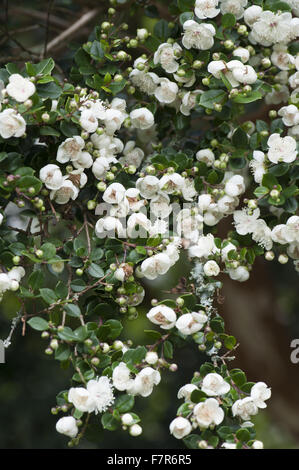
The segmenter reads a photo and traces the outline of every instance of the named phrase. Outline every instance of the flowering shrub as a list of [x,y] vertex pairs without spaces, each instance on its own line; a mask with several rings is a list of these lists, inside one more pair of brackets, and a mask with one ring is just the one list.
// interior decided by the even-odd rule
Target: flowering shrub
[[[70,438],[69,445],[77,444],[87,429],[92,413],[108,432],[122,427],[135,437],[142,433],[141,418],[134,411],[135,400],[146,399],[160,383],[166,370],[176,372],[178,365],[172,362],[174,349],[179,363],[179,348],[194,341],[207,360],[178,391],[179,406],[176,417],[170,417],[170,433],[191,448],[262,448],[250,418],[266,407],[272,391],[263,381],[251,383],[242,370],[229,367],[238,345],[235,337],[227,333],[219,310],[219,293],[226,276],[241,283],[247,280],[257,255],[286,264],[290,259],[299,271],[298,160],[299,112],[299,9],[296,0],[172,0],[168,6],[173,22],[161,18],[157,3],[146,2],[143,14],[156,20],[153,32],[141,27],[130,37],[125,23],[119,24],[117,12],[119,1],[113,0],[111,8],[76,54],[68,79],[61,78],[51,57],[19,68],[11,62],[0,70],[1,106],[0,116],[1,296],[5,301],[6,291],[14,291],[20,305],[18,317],[27,333],[27,326],[39,331],[49,344],[45,352],[60,361],[62,368],[73,368],[72,386],[58,393],[53,414],[63,413],[55,428]],[[123,340],[123,327],[136,319],[145,295],[143,279],[152,280],[167,273],[179,260],[181,250],[187,250],[192,266],[189,278],[180,280],[169,299],[153,299],[148,313],[147,345],[135,345],[134,338]],[[254,102],[270,106],[267,122],[254,117]],[[133,11],[138,2],[130,2]]]

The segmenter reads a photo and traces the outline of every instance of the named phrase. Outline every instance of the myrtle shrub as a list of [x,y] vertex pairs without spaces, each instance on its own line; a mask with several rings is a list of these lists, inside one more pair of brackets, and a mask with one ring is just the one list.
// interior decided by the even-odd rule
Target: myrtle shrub
[[[135,437],[142,433],[142,419],[134,411],[135,400],[146,400],[168,370],[175,373],[179,365],[179,349],[195,343],[206,359],[187,384],[180,384],[178,392],[169,391],[169,396],[179,398],[177,417],[169,417],[170,433],[190,448],[262,448],[262,442],[257,440],[251,417],[267,406],[272,390],[262,381],[253,384],[243,371],[229,366],[238,346],[237,339],[226,331],[221,314],[221,286],[227,276],[238,282],[247,282],[256,257],[285,264],[290,259],[299,271],[298,161],[299,113],[299,9],[297,0],[169,0],[164,20],[165,2],[127,2],[126,13],[130,19],[138,7],[151,21],[152,31],[136,24],[134,35],[128,33],[128,24],[119,21],[118,10],[126,1],[114,0],[86,42],[76,52],[68,77],[63,79],[52,58],[20,67],[11,62],[0,70],[1,105],[0,120],[0,203],[1,207],[0,248],[0,285],[2,301],[13,290],[20,306],[5,346],[9,345],[18,320],[30,342],[30,328],[37,330],[48,343],[45,352],[73,371],[72,383],[58,394],[52,412],[61,415],[55,429],[69,437],[69,446],[78,444],[93,418],[108,432],[121,428]],[[127,331],[142,309],[147,281],[166,274],[179,260],[184,249],[193,265],[189,277],[180,280],[167,299],[152,299],[147,316],[146,346],[121,336],[125,324]],[[266,122],[257,118],[256,109],[268,105]],[[178,364],[173,362],[174,350]]]

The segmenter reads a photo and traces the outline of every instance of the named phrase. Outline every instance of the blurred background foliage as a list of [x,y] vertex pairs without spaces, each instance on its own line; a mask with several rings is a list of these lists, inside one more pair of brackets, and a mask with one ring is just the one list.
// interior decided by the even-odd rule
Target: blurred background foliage
[[[260,260],[254,267],[250,281],[243,285],[225,278],[223,293],[224,300],[219,313],[224,316],[229,332],[237,337],[240,342],[236,360],[232,362],[232,367],[240,367],[246,371],[249,380],[264,380],[272,389],[272,397],[267,409],[254,418],[259,438],[264,441],[266,448],[299,448],[299,364],[292,364],[290,360],[292,338],[299,338],[298,291],[298,275],[291,266]],[[36,331],[26,331],[23,336],[20,323],[14,333],[12,343],[6,352],[6,364],[0,364],[0,448],[65,448],[66,439],[55,431],[56,417],[49,413],[58,392],[69,387],[71,374],[70,370],[59,370],[59,364],[44,354],[47,344]],[[0,11],[0,58],[1,66],[8,62],[38,61],[45,51],[45,43],[49,50],[46,56],[52,56],[57,63],[56,73],[61,76],[67,74],[72,64],[73,55],[82,42],[86,41],[94,26],[104,20],[109,2],[102,0],[57,0],[29,1],[2,0]],[[136,412],[141,415],[144,432],[138,439],[130,437],[127,432],[102,432],[99,417],[95,417],[86,439],[82,440],[80,448],[181,448],[181,442],[171,437],[168,430],[169,422],[175,415],[178,404],[176,395],[178,388],[189,381],[193,373],[205,359],[204,354],[198,352],[196,345],[187,345],[173,357],[179,368],[176,373],[166,372],[163,380],[150,397],[136,399]],[[170,297],[164,291],[171,289],[179,279],[191,270],[185,255],[169,273],[146,285],[147,296],[140,311],[139,319],[127,324],[123,337],[135,338],[136,344],[145,344],[143,330],[149,328],[145,315],[151,298]],[[143,15],[143,4],[155,4],[163,18],[169,19],[166,1],[132,1],[118,0],[121,5],[119,20],[128,22],[130,31],[134,34],[137,26],[151,29],[156,20]],[[0,339],[8,336],[12,319],[18,310],[18,299],[8,292],[0,306]],[[90,11],[92,13],[88,22],[61,41],[54,40]],[[266,120],[267,110],[262,108],[258,110],[259,118]],[[134,8],[128,17],[128,3]]]

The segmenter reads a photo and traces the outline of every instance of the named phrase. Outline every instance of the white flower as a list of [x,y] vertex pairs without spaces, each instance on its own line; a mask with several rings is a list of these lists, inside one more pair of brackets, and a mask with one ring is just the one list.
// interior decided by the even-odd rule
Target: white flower
[[233,416],[238,416],[242,419],[245,420],[249,420],[251,416],[256,415],[258,412],[258,408],[251,397],[245,397],[247,398],[237,400],[232,406],[232,412]]
[[277,133],[273,133],[268,139],[267,143],[269,147],[268,154],[268,159],[273,163],[277,163],[281,162],[290,163],[296,159],[297,155],[296,144],[296,140],[290,136],[282,137]]
[[39,176],[40,180],[44,183],[47,188],[51,190],[56,190],[60,188],[62,186],[63,182],[63,176],[59,166],[52,164],[48,164],[40,170]]
[[204,378],[201,386],[201,390],[209,396],[216,396],[223,395],[229,392],[230,390],[230,385],[224,380],[222,376],[216,373],[208,373]]
[[185,92],[182,100],[182,104],[180,106],[180,110],[183,115],[188,116],[190,115],[191,110],[195,107],[196,103],[196,99],[198,95],[203,93],[203,91],[201,90],[192,90],[194,91]]
[[4,217],[2,213],[0,213],[0,226],[2,224]]
[[280,69],[283,70],[289,70],[291,64],[294,63],[294,58],[288,53],[288,49],[286,45],[284,44],[275,44],[273,47],[273,51],[271,57],[271,62]]
[[148,351],[146,354],[145,360],[149,365],[153,365],[157,363],[159,358],[158,354],[154,351]]
[[87,109],[83,111],[82,112],[80,116],[79,122],[82,128],[86,131],[90,133],[92,133],[96,131],[98,127],[98,121],[93,112],[91,109]]
[[176,43],[172,44],[166,43],[161,43],[158,48],[154,55],[154,64],[160,63],[162,68],[168,73],[173,73],[177,71],[179,66],[177,62],[178,57],[182,51],[182,48]]
[[187,20],[183,25],[184,30],[184,34],[182,40],[183,45],[186,49],[197,48],[195,49],[205,50],[209,49],[213,46],[214,42],[213,38],[216,33],[214,26],[210,24],[204,24],[206,23],[199,24],[193,20]]
[[15,266],[17,267],[13,267],[7,274],[10,280],[14,280],[20,282],[22,278],[25,274],[25,272],[24,268],[20,266]]
[[94,411],[95,405],[93,400],[90,395],[89,391],[85,388],[81,387],[77,387],[75,388],[71,388],[68,393],[68,401],[74,405],[76,409],[83,412],[87,412],[89,413]]
[[143,178],[139,178],[136,182],[136,187],[140,192],[141,196],[147,199],[150,199],[156,196],[160,188],[160,182],[158,178],[154,176],[150,175],[148,175]]
[[137,437],[142,434],[142,427],[138,424],[133,424],[130,428],[129,432],[132,437]]
[[172,263],[168,255],[164,253],[160,253],[150,257],[144,260],[141,265],[141,272],[146,278],[151,280],[156,279],[158,275],[162,275],[166,273],[172,265]]
[[122,184],[118,183],[113,183],[108,186],[108,187],[103,194],[103,200],[106,202],[110,204],[119,204],[124,198],[126,190],[125,188]]
[[263,382],[257,382],[251,389],[251,397],[255,404],[258,408],[266,408],[267,406],[264,402],[270,398],[271,396],[271,389],[267,387],[267,385]]
[[265,46],[269,46],[275,43],[284,43],[289,41],[292,33],[292,28],[291,23],[292,17],[291,13],[287,12],[279,13],[274,13],[271,11],[263,11],[260,15],[257,21],[253,23],[251,37],[258,43]]
[[191,209],[182,209],[178,214],[176,219],[177,221],[177,231],[179,235],[184,237],[193,241],[198,240],[199,232],[202,228],[202,216],[197,214],[198,215],[193,215]]
[[222,14],[230,13],[234,15],[235,16],[237,20],[243,17],[244,12],[244,8],[247,4],[247,0],[221,0],[220,9]]
[[198,194],[197,190],[195,189],[194,180],[195,179],[190,178],[186,178],[185,177],[183,186],[181,189],[182,195],[184,199],[188,201],[192,201],[194,197]]
[[166,329],[167,330],[172,328],[175,326],[176,318],[177,320],[176,314],[173,309],[165,305],[162,304],[152,308],[146,315],[149,320],[153,323],[159,325],[162,329]]
[[94,164],[93,159],[91,155],[87,152],[86,151],[82,151],[77,160],[73,162],[72,162],[74,167],[78,169],[83,168],[81,169],[89,168]]
[[119,130],[123,122],[127,115],[118,109],[111,108],[106,111],[105,116],[104,122],[106,129],[107,134],[112,135],[118,130]]
[[84,140],[79,136],[74,136],[72,137],[67,139],[59,145],[57,153],[56,160],[61,163],[65,163],[71,160],[72,162],[76,160],[80,157],[82,149],[84,148],[85,144]]
[[198,390],[198,388],[196,385],[189,383],[191,384],[187,384],[180,388],[177,395],[178,399],[184,398],[186,400],[190,400],[192,392],[195,390]]
[[234,67],[232,70],[232,74],[235,79],[240,83],[245,84],[251,84],[255,83],[257,79],[257,75],[253,67],[249,65],[244,65],[243,63],[242,67]]
[[212,150],[207,148],[208,149],[203,149],[198,151],[196,154],[196,159],[205,163],[206,163],[207,166],[212,166],[215,160],[215,156]]
[[66,204],[70,199],[74,200],[78,197],[79,191],[79,189],[68,179],[64,179],[64,180],[61,186],[56,190],[52,190],[50,194],[50,199],[54,199],[56,203],[61,204]]
[[151,111],[150,111],[146,108],[142,107],[144,108],[139,108],[134,110],[130,113],[130,117],[132,124],[132,126],[138,129],[147,129],[154,125],[154,117]]
[[271,230],[263,219],[259,219],[254,227],[254,229],[252,233],[252,237],[254,241],[255,241],[262,246],[267,250],[271,249],[273,244],[272,241],[271,234],[272,236]]
[[135,146],[135,141],[128,141],[125,146],[123,152],[124,157],[120,158],[119,161],[128,165],[133,165],[137,168],[139,167],[143,159],[144,155],[144,153],[142,149]]
[[224,417],[224,413],[223,409],[219,405],[217,400],[213,398],[209,398],[203,402],[198,403],[194,408],[193,413],[196,420],[198,424],[201,428],[207,428],[211,425],[219,425],[223,421]]
[[198,208],[201,213],[202,213],[207,210],[212,202],[212,198],[210,194],[201,194],[198,198]]
[[126,390],[132,383],[132,380],[130,376],[131,372],[128,368],[124,362],[120,362],[119,365],[114,368],[112,376],[113,385],[117,390],[122,391]]
[[132,425],[134,421],[134,420],[133,416],[129,413],[124,413],[126,414],[122,415],[121,420],[123,425],[128,426]]
[[181,417],[177,417],[171,422],[169,427],[170,431],[170,432],[175,438],[180,439],[184,438],[186,436],[191,432],[192,428],[191,423],[185,418]]
[[200,19],[212,18],[216,17],[219,13],[221,11],[217,8],[219,1],[220,0],[196,0],[195,5],[195,15]]
[[263,449],[264,447],[264,445],[262,441],[256,440],[255,440],[252,445],[252,448],[255,449]]
[[[161,381],[161,377],[160,372],[150,367],[146,367],[140,371],[137,375],[134,381],[134,385],[132,389],[133,394],[137,394],[146,397],[152,393],[154,385],[158,385]],[[128,393],[130,394],[130,389],[128,389]]]
[[236,444],[234,443],[225,442],[220,446],[226,449],[236,449]]
[[228,253],[233,250],[235,251],[236,250],[236,246],[233,244],[229,242],[221,249],[221,258],[223,262],[227,260],[228,258]]
[[281,90],[274,90],[270,93],[267,93],[265,97],[265,101],[267,105],[276,104],[287,102],[290,94],[289,91],[288,87],[286,85],[282,85],[280,89]]
[[177,83],[173,82],[168,79],[163,77],[164,78],[160,78],[159,85],[156,89],[154,94],[158,101],[162,103],[169,104],[175,101],[179,89]]
[[66,416],[64,417],[59,419],[56,424],[56,428],[57,432],[58,432],[72,438],[76,437],[78,433],[78,429],[75,418],[71,416]]
[[245,190],[245,186],[244,179],[241,175],[234,175],[226,182],[224,190],[225,190],[226,194],[232,197],[238,196],[242,194]]
[[159,76],[152,72],[139,71],[138,69],[134,69],[130,74],[130,78],[133,85],[138,87],[141,91],[149,95],[153,95],[158,85],[160,80]]
[[2,138],[7,139],[13,137],[20,137],[24,135],[26,128],[26,123],[23,117],[13,109],[9,108],[11,109],[6,109],[0,113],[0,134]]
[[147,29],[145,28],[139,28],[141,29],[137,29],[137,37],[139,40],[143,40],[147,39],[147,38],[149,34]]
[[96,158],[92,166],[92,171],[94,175],[97,179],[99,179],[103,178],[105,174],[109,169],[110,166],[108,160],[104,157],[98,157],[100,158]]
[[191,246],[189,249],[189,255],[192,257],[199,257],[197,258],[207,257],[216,252],[216,247],[214,241],[214,236],[211,234],[205,235],[207,236],[202,235],[198,240],[196,245]]
[[[138,236],[142,237],[141,238],[146,236],[146,232],[148,232],[150,228],[150,221],[144,213],[140,212],[132,214],[128,219],[127,222],[127,232],[129,237],[131,238],[135,238]],[[135,230],[136,226],[138,226],[138,230],[137,231]]]
[[114,401],[113,388],[110,382],[110,380],[107,376],[103,376],[94,380],[90,380],[87,384],[87,390],[89,394],[91,400],[93,401],[95,414],[99,413],[106,411],[108,407],[112,405]]
[[278,112],[278,116],[282,116],[282,119],[283,123],[287,126],[294,126],[298,124],[299,124],[299,111],[297,107],[295,105],[291,104],[292,105],[282,107]]
[[176,327],[181,333],[185,335],[189,335],[193,334],[202,329],[202,328],[206,322],[207,322],[208,318],[204,313],[193,312],[191,313],[182,314],[176,322]]
[[176,173],[173,173],[169,174],[164,174],[160,180],[159,185],[161,190],[165,191],[168,194],[172,194],[173,192],[181,190],[184,185],[184,179],[180,174]]
[[27,99],[35,93],[36,89],[35,85],[27,78],[22,77],[20,74],[12,74],[9,78],[9,83],[6,88],[7,92],[12,98],[21,103],[25,102]]
[[263,10],[260,6],[256,5],[253,5],[251,6],[245,10],[244,15],[244,20],[247,25],[252,26],[260,17]]
[[208,260],[204,265],[204,273],[208,276],[216,276],[220,273],[220,269],[217,263],[213,260]]
[[111,216],[107,216],[107,217],[100,218],[97,222],[95,226],[95,233],[97,237],[102,238],[104,234],[111,233],[111,232],[121,238],[126,237],[126,231],[123,226],[119,219]]
[[243,208],[245,209],[239,210],[234,212],[234,221],[237,233],[240,235],[245,235],[254,231],[257,223],[257,219],[258,219],[260,215],[260,211],[259,208],[255,209],[251,214],[247,209]]
[[150,200],[150,210],[153,215],[159,218],[163,219],[169,216],[169,215],[172,211],[172,208],[170,204],[170,200],[168,195],[162,192],[160,192]]
[[232,280],[236,280],[240,282],[244,282],[248,280],[250,275],[248,269],[244,266],[240,266],[235,269],[228,269],[227,271],[229,275]]
[[0,293],[3,293],[11,288],[11,280],[7,274],[5,273],[0,273]]
[[253,153],[253,158],[249,163],[249,165],[253,173],[255,182],[260,183],[262,182],[263,177],[266,172],[265,161],[265,155],[262,151],[255,150]]
[[245,63],[249,60],[250,55],[249,51],[245,48],[241,47],[237,47],[233,52],[233,55],[241,58],[242,62]]
[[234,211],[236,206],[238,205],[239,201],[237,197],[233,197],[226,195],[222,197],[217,201],[217,203],[218,209],[220,213],[226,214],[230,214]]
[[85,101],[83,105],[79,108],[80,112],[88,109],[91,111],[95,118],[100,119],[105,119],[106,109],[107,109],[102,101],[98,99],[99,100],[89,100]]

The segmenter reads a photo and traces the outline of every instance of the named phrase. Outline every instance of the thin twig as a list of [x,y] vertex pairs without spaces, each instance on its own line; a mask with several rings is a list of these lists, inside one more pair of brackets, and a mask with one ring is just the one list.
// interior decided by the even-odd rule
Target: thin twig
[[46,21],[46,33],[44,46],[44,50],[42,54],[42,58],[46,57],[47,53],[47,49],[49,37],[50,21],[51,11],[54,1],[55,0],[50,0],[48,4],[47,14]]
[[96,8],[86,13],[78,20],[74,23],[66,30],[56,37],[48,44],[47,51],[48,52],[55,48],[59,46],[63,46],[64,41],[68,38],[69,38],[81,28],[95,17],[100,10],[99,8]]

